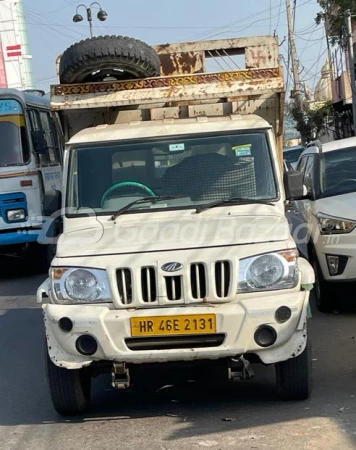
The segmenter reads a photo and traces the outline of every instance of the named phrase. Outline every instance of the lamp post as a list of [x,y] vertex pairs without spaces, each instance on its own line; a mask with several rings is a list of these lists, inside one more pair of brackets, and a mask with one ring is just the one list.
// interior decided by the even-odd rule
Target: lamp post
[[94,6],[98,6],[99,10],[97,14],[97,16],[98,20],[103,21],[101,22],[106,21],[108,16],[107,12],[102,9],[101,5],[97,2],[93,2],[89,7],[83,4],[78,5],[76,10],[76,14],[73,17],[73,22],[76,23],[82,22],[84,19],[82,15],[78,13],[79,8],[85,8],[87,16],[87,20],[89,24],[90,32],[90,36],[92,39],[93,35],[92,22],[93,18],[92,13],[92,7]]

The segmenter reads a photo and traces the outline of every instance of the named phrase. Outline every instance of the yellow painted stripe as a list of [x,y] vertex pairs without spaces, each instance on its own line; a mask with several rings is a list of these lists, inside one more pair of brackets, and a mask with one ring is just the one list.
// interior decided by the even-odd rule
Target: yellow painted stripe
[[15,125],[19,127],[23,126],[24,128],[25,124],[25,119],[23,115],[7,115],[5,116],[0,116],[0,121],[3,122],[11,122],[15,124]]
[[0,179],[7,178],[12,178],[26,176],[36,175],[39,172],[35,171],[26,171],[21,172],[5,173],[0,173]]

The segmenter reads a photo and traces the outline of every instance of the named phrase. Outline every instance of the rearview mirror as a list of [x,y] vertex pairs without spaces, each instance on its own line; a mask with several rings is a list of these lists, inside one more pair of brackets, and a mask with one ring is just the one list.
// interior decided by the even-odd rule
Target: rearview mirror
[[283,177],[286,196],[286,200],[296,200],[301,199],[305,197],[305,192],[303,182],[303,178],[302,174],[298,171],[292,170],[294,171],[289,171],[285,172]]
[[43,213],[45,217],[49,217],[61,209],[61,204],[62,196],[61,191],[57,190],[51,190],[46,193],[44,198],[43,209]]

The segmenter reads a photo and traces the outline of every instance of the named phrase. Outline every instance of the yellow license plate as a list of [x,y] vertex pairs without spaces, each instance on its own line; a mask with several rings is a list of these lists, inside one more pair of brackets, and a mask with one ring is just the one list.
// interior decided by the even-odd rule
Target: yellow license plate
[[203,315],[189,315],[167,316],[143,317],[131,318],[131,334],[133,337],[142,336],[179,335],[204,334],[216,333],[216,314],[205,314]]

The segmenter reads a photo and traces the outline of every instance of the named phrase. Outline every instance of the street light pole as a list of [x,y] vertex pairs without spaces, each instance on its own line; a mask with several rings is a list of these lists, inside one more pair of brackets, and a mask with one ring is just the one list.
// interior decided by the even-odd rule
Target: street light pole
[[93,37],[93,33],[92,18],[91,5],[88,9],[87,7],[87,19],[89,23],[90,35],[91,39]]
[[89,24],[90,37],[92,38],[93,36],[93,25],[92,23],[93,19],[92,14],[92,10],[93,6],[97,6],[99,7],[99,11],[97,15],[98,20],[102,21],[106,21],[106,20],[108,16],[107,12],[102,9],[101,5],[97,2],[93,2],[89,7],[83,4],[78,5],[76,11],[76,13],[73,18],[73,22],[78,23],[78,22],[82,22],[84,20],[82,15],[78,13],[79,8],[85,8],[87,16],[87,20]]
[[345,10],[345,18],[347,34],[349,57],[350,74],[351,88],[352,103],[353,121],[354,134],[356,137],[356,86],[355,79],[356,81],[355,72],[355,62],[353,45],[352,22],[351,18],[352,18],[351,10]]

